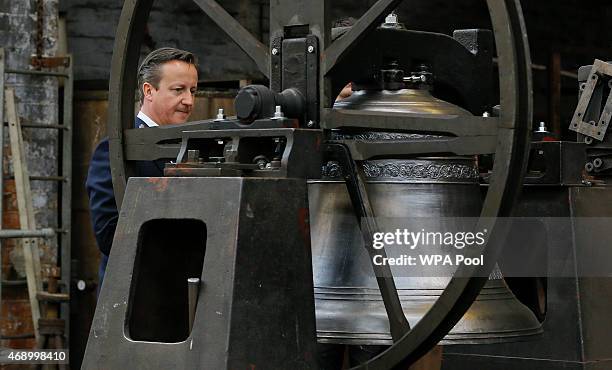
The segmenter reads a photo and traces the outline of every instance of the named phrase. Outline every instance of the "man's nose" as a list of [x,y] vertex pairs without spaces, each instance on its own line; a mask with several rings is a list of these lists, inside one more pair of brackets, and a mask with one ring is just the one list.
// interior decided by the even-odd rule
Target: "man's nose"
[[196,95],[190,92],[188,92],[183,95],[182,102],[184,105],[191,106],[194,104],[195,96]]

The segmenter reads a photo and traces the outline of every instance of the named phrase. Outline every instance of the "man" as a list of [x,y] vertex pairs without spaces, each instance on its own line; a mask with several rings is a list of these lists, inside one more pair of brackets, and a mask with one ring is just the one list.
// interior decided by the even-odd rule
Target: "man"
[[[150,53],[144,60],[138,70],[138,84],[141,107],[135,121],[135,127],[141,128],[172,124],[177,124],[186,122],[192,112],[194,103],[194,95],[197,89],[198,78],[196,57],[190,52],[172,48],[161,48]],[[118,219],[118,212],[113,190],[109,156],[109,144],[106,137],[99,143],[94,152],[90,165],[86,185],[90,203],[90,208],[94,231],[98,247],[102,253],[102,258],[100,266],[100,286],[102,282]],[[137,176],[152,177],[163,175],[163,168],[155,162],[145,162],[137,164]]]

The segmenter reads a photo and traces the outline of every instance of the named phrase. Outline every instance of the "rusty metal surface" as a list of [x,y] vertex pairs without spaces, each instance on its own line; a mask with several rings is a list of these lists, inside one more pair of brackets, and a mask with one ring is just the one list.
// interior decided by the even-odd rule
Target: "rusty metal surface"
[[38,69],[45,68],[70,67],[70,58],[66,57],[43,57],[35,56],[31,58],[30,64],[34,67]]
[[[74,80],[72,55],[67,56],[68,62],[63,71],[68,75],[63,81],[62,121],[63,130],[58,130],[59,139],[58,144],[62,148],[58,150],[60,156],[58,169],[59,177],[63,177],[63,181],[59,185],[58,204],[60,201],[59,227],[63,230],[58,236],[59,249],[58,256],[60,271],[59,281],[63,284],[61,291],[67,295],[71,293],[72,281],[72,231],[72,214],[73,160],[73,116]],[[69,347],[70,343],[70,330],[71,306],[69,302],[65,302],[60,305],[60,316],[65,324],[64,328],[63,345]]]
[[602,88],[602,84],[607,84],[609,89],[612,76],[612,64],[604,62],[600,60],[595,60],[586,83],[570,125],[569,129],[601,142],[604,138],[609,124],[612,117],[612,94],[609,95],[604,108],[600,116],[597,108],[597,115],[589,117],[587,112],[591,104],[591,100],[597,87]]

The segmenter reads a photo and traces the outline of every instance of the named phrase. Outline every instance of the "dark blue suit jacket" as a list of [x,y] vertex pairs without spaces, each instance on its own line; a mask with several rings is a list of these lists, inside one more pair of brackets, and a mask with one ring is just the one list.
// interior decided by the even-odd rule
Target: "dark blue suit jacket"
[[[105,266],[106,258],[110,252],[118,218],[118,212],[113,189],[111,172],[110,168],[109,145],[108,138],[104,138],[96,147],[91,160],[86,183],[86,187],[89,198],[90,211],[96,240],[98,247],[103,254],[103,259],[101,269],[102,275]],[[154,177],[163,176],[163,162],[139,162],[136,166],[136,175],[143,177]],[[142,120],[136,117],[135,128],[146,126]]]

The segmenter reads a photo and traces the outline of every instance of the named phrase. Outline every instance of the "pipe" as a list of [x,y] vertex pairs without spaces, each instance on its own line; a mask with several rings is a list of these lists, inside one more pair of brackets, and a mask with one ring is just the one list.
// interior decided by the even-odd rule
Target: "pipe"
[[17,238],[22,238],[45,237],[51,237],[55,235],[54,229],[50,228],[44,228],[37,230],[30,230],[8,229],[4,229],[0,230],[0,239]]
[[189,334],[192,330],[195,317],[195,313],[197,304],[200,279],[198,278],[187,278],[188,290],[188,295],[189,317]]

